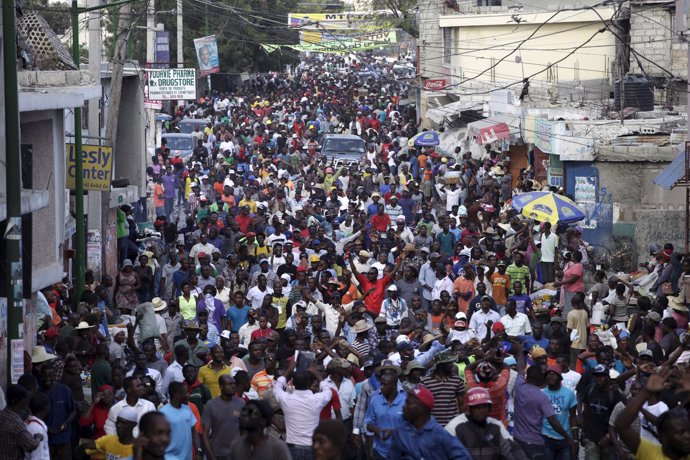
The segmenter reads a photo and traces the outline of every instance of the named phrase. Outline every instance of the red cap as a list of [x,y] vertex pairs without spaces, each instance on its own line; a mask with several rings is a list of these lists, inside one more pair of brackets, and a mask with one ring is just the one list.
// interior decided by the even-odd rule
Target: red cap
[[492,405],[492,402],[489,391],[485,388],[481,387],[472,387],[467,393],[466,399],[467,401],[467,406],[471,407],[486,404]]
[[206,253],[204,252],[199,252],[198,255],[198,257],[205,257],[206,255]]
[[434,407],[434,396],[424,385],[419,385],[412,389],[407,392],[413,396],[420,400],[421,403],[431,411]]
[[546,373],[551,372],[553,372],[557,374],[561,379],[562,381],[562,373],[560,367],[556,365],[552,365],[547,367]]
[[492,332],[495,334],[505,332],[505,327],[501,322],[497,322],[492,325]]

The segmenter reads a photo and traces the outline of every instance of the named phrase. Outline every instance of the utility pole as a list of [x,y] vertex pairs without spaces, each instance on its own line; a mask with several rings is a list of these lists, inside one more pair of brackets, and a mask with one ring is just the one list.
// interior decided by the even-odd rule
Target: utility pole
[[132,10],[131,3],[124,3],[120,11],[117,32],[117,39],[112,64],[111,87],[110,102],[108,114],[108,123],[106,129],[106,136],[110,141],[114,153],[116,150],[116,146],[118,126],[118,120],[121,97],[124,64],[126,57],[127,40],[131,26],[132,14]]
[[[75,163],[75,203],[76,225],[75,260],[76,274],[76,298],[80,299],[84,287],[86,259],[85,228],[86,223],[84,209],[83,170],[82,125],[82,107],[74,107],[74,141]],[[71,6],[72,34],[72,56],[78,70],[80,69],[79,24],[79,8],[76,0],[72,0]]]
[[[156,38],[155,15],[155,0],[149,0],[147,8],[147,17],[146,36],[147,40],[146,55],[146,66],[148,67],[155,63]],[[146,138],[146,149],[147,165],[150,158],[155,152],[155,138],[156,134],[155,109],[151,108],[146,108],[147,121]]]
[[[4,61],[5,133],[6,157],[6,180],[7,214],[6,226],[3,233],[6,247],[7,305],[7,334],[10,340],[5,342],[7,349],[7,376],[16,382],[13,377],[18,377],[18,372],[13,372],[13,356],[12,351],[16,343],[23,351],[23,340],[20,331],[24,314],[22,267],[21,189],[21,163],[17,68],[16,37],[16,13],[14,0],[2,0],[2,41]],[[21,357],[16,357],[23,369],[23,353]]]
[[182,0],[177,0],[176,12],[177,18],[176,35],[177,33],[177,67],[180,68],[184,67],[183,48],[184,44],[183,39],[183,11]]
[[[100,85],[101,79],[102,44],[101,29],[102,13],[95,8],[101,8],[101,0],[88,0],[88,6],[91,10],[89,14],[88,31],[88,46],[89,72],[94,82]],[[99,234],[103,234],[103,217],[105,213],[103,209],[103,191],[88,191],[88,231],[95,231]],[[99,137],[98,144],[101,145],[101,99],[89,99],[88,104],[88,117],[87,122],[89,137]],[[103,254],[101,249],[100,263],[89,260],[88,268],[93,270],[98,280],[104,271]]]

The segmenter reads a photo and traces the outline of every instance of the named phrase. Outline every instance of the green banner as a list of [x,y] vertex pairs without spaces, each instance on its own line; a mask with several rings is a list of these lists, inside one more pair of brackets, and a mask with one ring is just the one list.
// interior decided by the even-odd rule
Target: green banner
[[366,39],[360,39],[352,38],[328,41],[310,44],[292,44],[288,45],[266,44],[261,45],[267,53],[271,53],[280,47],[288,47],[301,52],[330,53],[348,53],[373,49],[386,46],[397,43],[397,35],[395,31],[387,31],[376,34],[365,34]]

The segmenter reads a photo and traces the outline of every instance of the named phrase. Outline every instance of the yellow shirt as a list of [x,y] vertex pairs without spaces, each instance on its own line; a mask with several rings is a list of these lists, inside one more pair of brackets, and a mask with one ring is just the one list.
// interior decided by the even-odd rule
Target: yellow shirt
[[97,452],[95,455],[99,455],[107,460],[122,460],[133,457],[133,444],[122,444],[119,440],[117,435],[106,435],[99,438],[95,441]]
[[218,379],[223,375],[231,375],[231,368],[225,365],[220,370],[216,370],[210,367],[210,363],[199,368],[198,379],[201,383],[206,385],[214,399],[221,395]]
[[255,201],[251,200],[242,199],[239,203],[238,207],[248,206],[251,213],[256,213],[257,209],[257,204]]
[[[670,458],[663,453],[661,445],[652,442],[644,438],[640,438],[640,443],[637,451],[635,455],[635,459],[640,460],[670,460]],[[686,456],[682,458],[686,460],[690,459],[690,456]]]
[[192,293],[188,302],[182,294],[179,298],[178,303],[180,312],[185,320],[194,320],[196,317],[196,299]]

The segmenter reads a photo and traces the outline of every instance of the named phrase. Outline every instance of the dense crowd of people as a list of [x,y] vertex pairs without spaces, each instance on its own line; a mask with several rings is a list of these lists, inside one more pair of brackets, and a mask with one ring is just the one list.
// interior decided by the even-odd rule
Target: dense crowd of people
[[[564,191],[535,181],[531,167],[515,171],[497,145],[473,146],[477,139],[467,139],[452,153],[408,142],[420,131],[414,110],[403,105],[407,89],[393,79],[370,76],[381,64],[369,58],[330,57],[305,61],[291,73],[259,75],[234,91],[205,97],[173,113],[170,130],[186,117],[207,121],[193,133],[198,143],[191,157],[181,158],[162,145],[152,160],[148,201],[118,208],[118,273],[97,279],[89,272],[80,298],[65,284],[40,293],[41,330],[26,373],[7,390],[0,417],[0,457],[36,459],[370,459],[684,459],[690,456],[688,294],[690,263],[670,245],[652,245],[644,273],[645,284],[593,268],[580,226],[529,220],[510,206],[514,194],[537,190]],[[357,134],[367,146],[359,162],[345,165],[319,155],[319,139],[326,133]]]

